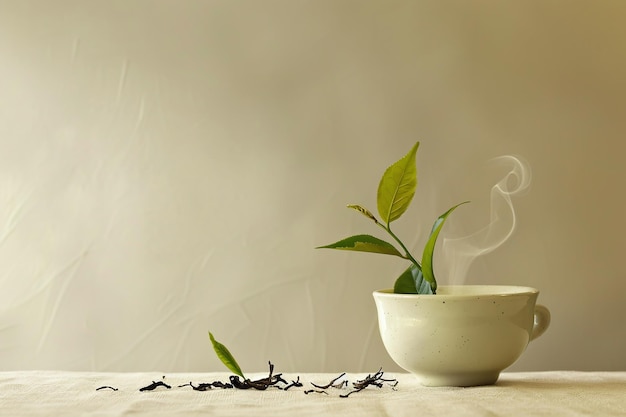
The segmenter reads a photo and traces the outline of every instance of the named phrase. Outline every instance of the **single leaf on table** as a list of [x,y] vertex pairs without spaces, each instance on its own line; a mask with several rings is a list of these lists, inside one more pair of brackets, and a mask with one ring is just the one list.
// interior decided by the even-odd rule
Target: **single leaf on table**
[[209,332],[209,336],[216,354],[223,364],[230,370],[237,375],[244,379],[246,379],[241,369],[233,356],[228,349],[224,345],[217,341],[215,339],[211,332]]
[[407,209],[415,193],[417,182],[416,153],[420,142],[416,142],[412,149],[402,158],[387,168],[380,181],[377,194],[377,203],[378,211],[383,220],[387,225],[391,222],[399,218]]
[[434,294],[430,285],[424,278],[422,271],[417,265],[411,264],[401,275],[396,281],[394,287],[394,293],[405,294]]
[[454,206],[440,216],[438,218],[434,223],[428,240],[424,248],[422,259],[422,271],[424,278],[430,285],[434,293],[437,289],[437,285],[433,269],[433,257],[435,245],[439,234],[443,226],[445,221],[452,212],[459,206],[469,202],[465,201]]
[[364,234],[362,235],[357,235],[346,238],[332,244],[317,247],[316,249],[322,248],[344,250],[357,251],[393,255],[404,258],[403,256],[394,246],[387,242],[373,236]]

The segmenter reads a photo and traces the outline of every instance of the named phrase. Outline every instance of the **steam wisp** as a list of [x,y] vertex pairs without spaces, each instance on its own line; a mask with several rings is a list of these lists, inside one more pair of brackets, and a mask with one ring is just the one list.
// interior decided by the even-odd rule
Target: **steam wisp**
[[491,252],[503,244],[512,234],[516,227],[516,216],[511,197],[527,189],[531,181],[531,174],[529,166],[519,158],[511,155],[505,155],[492,160],[500,165],[510,167],[509,172],[498,182],[492,187],[490,195],[490,221],[488,225],[468,236],[457,238],[445,238],[442,243],[442,254],[449,266],[449,284],[456,285],[463,284],[466,279],[468,270],[475,259],[480,256]]

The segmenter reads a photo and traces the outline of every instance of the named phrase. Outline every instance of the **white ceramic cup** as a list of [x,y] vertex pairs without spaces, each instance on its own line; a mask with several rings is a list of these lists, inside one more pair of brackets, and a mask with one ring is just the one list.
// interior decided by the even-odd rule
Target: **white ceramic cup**
[[516,286],[465,285],[461,286],[440,286],[435,295],[394,294],[392,289],[373,292],[377,308],[380,333],[386,349],[393,360],[402,368],[412,373],[426,386],[463,386],[488,385],[496,382],[501,371],[515,362],[526,348],[529,342],[538,337],[549,327],[550,313],[546,307],[535,304],[539,291],[533,288]]

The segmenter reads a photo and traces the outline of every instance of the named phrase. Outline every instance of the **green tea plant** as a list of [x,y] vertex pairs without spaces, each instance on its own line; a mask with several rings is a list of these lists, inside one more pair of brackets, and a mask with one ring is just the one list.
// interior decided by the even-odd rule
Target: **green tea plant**
[[406,211],[414,197],[417,186],[416,154],[420,143],[416,142],[409,152],[402,158],[387,168],[380,181],[377,193],[377,208],[381,221],[377,218],[367,209],[360,205],[352,204],[346,206],[361,213],[387,232],[400,247],[401,251],[388,242],[368,234],[362,234],[349,237],[331,244],[317,247],[323,248],[374,253],[397,256],[406,260],[410,261],[410,265],[396,280],[394,286],[394,293],[436,294],[437,283],[433,269],[433,255],[436,241],[447,218],[456,208],[467,201],[454,206],[438,217],[433,226],[428,240],[424,248],[421,259],[421,263],[416,260],[403,243],[391,229],[391,223],[401,217]]

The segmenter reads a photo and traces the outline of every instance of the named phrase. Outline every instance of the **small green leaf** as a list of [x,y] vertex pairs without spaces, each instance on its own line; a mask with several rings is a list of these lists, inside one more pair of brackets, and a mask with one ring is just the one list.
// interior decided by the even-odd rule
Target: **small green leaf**
[[416,142],[412,149],[402,158],[387,168],[379,184],[377,195],[377,200],[378,212],[387,225],[391,222],[399,218],[407,209],[415,193],[417,182],[416,153],[420,142]]
[[412,263],[411,266],[404,271],[396,280],[394,286],[394,293],[403,294],[416,294],[417,292],[415,282],[411,269],[411,267],[416,267]]
[[459,206],[468,202],[467,200],[466,202],[460,203],[454,206],[440,216],[438,218],[433,225],[430,236],[424,248],[422,259],[422,271],[425,279],[430,285],[434,293],[437,289],[437,285],[433,269],[433,255],[436,242],[440,231],[447,217]]
[[411,264],[396,281],[394,287],[394,293],[407,294],[433,294],[432,288],[428,282],[424,280],[421,268],[414,264]]
[[323,248],[343,250],[357,251],[393,255],[404,258],[398,250],[394,246],[387,242],[370,235],[355,235],[328,245],[318,247],[315,249]]
[[347,207],[358,211],[375,222],[377,224],[379,223],[375,216],[367,209],[359,205],[355,205],[351,204],[352,205],[347,205]]
[[241,369],[236,361],[228,349],[222,344],[215,340],[215,339],[211,332],[209,332],[209,336],[216,354],[223,364],[230,370],[237,375],[244,379],[246,379]]

